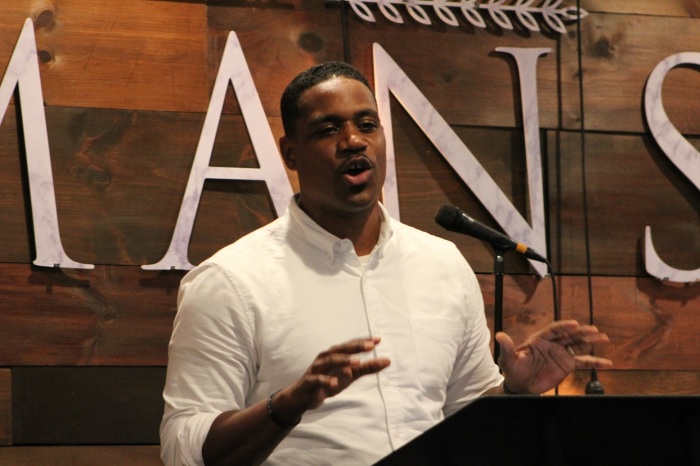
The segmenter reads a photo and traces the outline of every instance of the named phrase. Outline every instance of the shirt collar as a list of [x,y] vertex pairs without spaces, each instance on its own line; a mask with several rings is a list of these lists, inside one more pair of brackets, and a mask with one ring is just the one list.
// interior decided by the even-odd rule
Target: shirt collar
[[[354,254],[354,248],[350,240],[346,239],[342,239],[328,232],[320,226],[299,207],[297,202],[298,194],[290,200],[287,212],[292,230],[312,246],[324,254],[329,260],[333,260],[339,255]],[[385,207],[379,202],[380,213],[382,218],[379,237],[377,243],[372,252],[381,251],[394,234],[391,224],[391,219]]]

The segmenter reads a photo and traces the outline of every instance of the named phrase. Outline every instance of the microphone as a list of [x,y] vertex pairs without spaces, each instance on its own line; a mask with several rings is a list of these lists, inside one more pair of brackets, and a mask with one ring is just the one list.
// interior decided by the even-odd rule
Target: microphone
[[447,230],[471,236],[489,243],[495,248],[502,251],[507,251],[514,250],[526,256],[526,257],[540,262],[547,263],[547,259],[542,256],[525,244],[516,242],[509,237],[479,222],[468,215],[455,206],[443,205],[437,212],[435,216],[435,222]]

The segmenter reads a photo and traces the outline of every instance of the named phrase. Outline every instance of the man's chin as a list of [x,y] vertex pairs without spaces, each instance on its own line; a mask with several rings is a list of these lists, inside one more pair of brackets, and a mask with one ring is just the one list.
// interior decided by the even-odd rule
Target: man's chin
[[364,190],[359,190],[346,199],[347,204],[354,206],[359,210],[365,210],[363,209],[373,208],[377,204],[379,200],[378,196],[366,189]]

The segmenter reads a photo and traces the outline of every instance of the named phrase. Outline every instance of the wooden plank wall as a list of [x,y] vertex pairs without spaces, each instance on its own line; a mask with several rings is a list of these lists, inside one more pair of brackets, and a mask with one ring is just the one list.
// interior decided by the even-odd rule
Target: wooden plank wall
[[[553,51],[538,60],[538,94],[548,213],[549,253],[557,274],[562,316],[593,321],[609,334],[613,343],[599,354],[613,358],[616,368],[599,375],[608,394],[698,394],[700,388],[700,287],[660,283],[644,273],[642,241],[644,226],[652,226],[656,249],[666,262],[680,269],[700,267],[700,193],[671,163],[651,138],[641,109],[644,83],[657,62],[677,52],[700,51],[699,0],[581,0],[589,15],[580,24],[582,71],[579,67],[577,24],[569,24],[566,35],[503,30],[493,23],[483,30],[463,21],[459,27],[446,26],[433,14],[431,27],[418,24],[406,15],[404,24],[393,24],[375,10],[376,23],[366,23],[337,4],[317,1],[258,2],[161,0],[3,0],[0,10],[0,71],[5,69],[25,18],[33,18],[37,40],[62,243],[72,260],[97,264],[93,271],[57,270],[32,266],[33,245],[21,128],[13,102],[0,125],[0,441],[0,464],[159,464],[157,441],[162,402],[160,398],[180,271],[147,272],[139,266],[160,260],[170,240],[228,31],[237,33],[275,137],[282,134],[277,100],[285,84],[299,71],[322,60],[347,59],[372,76],[372,43],[379,43],[416,84],[522,212],[528,212],[519,88],[512,59],[494,52],[496,47],[549,47]],[[402,221],[454,241],[479,273],[490,323],[493,312],[492,251],[484,243],[443,231],[431,220],[438,205],[453,203],[486,223],[496,224],[398,103],[392,106]],[[275,218],[264,184],[257,182],[207,182],[189,250],[191,262],[198,263],[219,248]],[[504,328],[518,341],[552,319],[552,282],[535,277],[525,260],[507,258]],[[664,84],[664,106],[672,121],[696,148],[700,148],[700,75],[697,68],[687,67],[670,71]],[[255,165],[255,157],[234,95],[228,95],[213,157],[215,164],[237,166]],[[581,372],[561,384],[561,394],[581,394],[590,375]],[[585,165],[590,238],[586,243],[582,169]],[[579,80],[582,76],[583,102],[580,106]]]

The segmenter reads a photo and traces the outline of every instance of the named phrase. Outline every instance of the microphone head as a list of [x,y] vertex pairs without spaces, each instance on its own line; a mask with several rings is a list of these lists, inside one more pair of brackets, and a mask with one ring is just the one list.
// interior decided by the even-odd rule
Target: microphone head
[[437,224],[448,230],[454,230],[456,221],[462,214],[459,208],[451,205],[442,205],[438,210],[435,216],[435,220]]
[[447,230],[467,235],[490,243],[493,248],[500,252],[515,250],[530,259],[546,263],[548,263],[545,258],[524,244],[515,241],[506,235],[490,227],[479,222],[463,212],[457,207],[450,205],[444,205],[438,209],[435,218],[435,222]]

